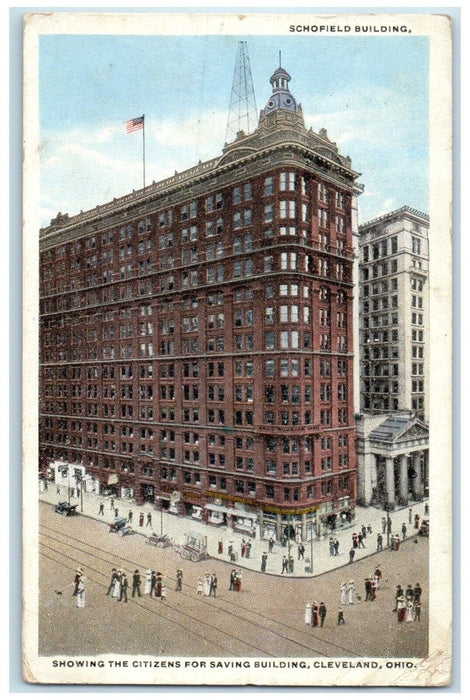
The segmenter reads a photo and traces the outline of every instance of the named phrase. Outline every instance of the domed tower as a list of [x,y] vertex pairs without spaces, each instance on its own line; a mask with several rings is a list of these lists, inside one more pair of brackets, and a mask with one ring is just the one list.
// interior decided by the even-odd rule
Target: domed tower
[[266,117],[281,110],[297,114],[303,119],[301,106],[296,100],[289,89],[289,83],[292,78],[280,64],[272,75],[270,79],[272,87],[272,94],[265,107],[260,114],[260,125]]

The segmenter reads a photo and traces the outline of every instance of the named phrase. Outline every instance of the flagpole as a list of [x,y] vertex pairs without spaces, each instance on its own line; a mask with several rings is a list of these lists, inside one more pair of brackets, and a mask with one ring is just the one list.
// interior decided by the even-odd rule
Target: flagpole
[[143,125],[143,187],[145,190],[145,114],[142,115]]

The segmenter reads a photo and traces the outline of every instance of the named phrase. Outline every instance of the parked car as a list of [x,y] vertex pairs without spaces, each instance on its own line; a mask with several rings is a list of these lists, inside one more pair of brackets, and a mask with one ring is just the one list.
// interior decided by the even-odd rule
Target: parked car
[[79,515],[76,509],[78,505],[72,505],[67,502],[59,502],[55,508],[55,512],[67,516]]
[[146,537],[146,543],[162,548],[169,547],[173,545],[172,539],[166,534],[160,535],[160,536],[155,533],[150,534],[152,535]]
[[126,517],[119,517],[115,518],[114,522],[109,525],[109,532],[117,533],[121,537],[128,534],[132,531],[130,526],[128,525]]

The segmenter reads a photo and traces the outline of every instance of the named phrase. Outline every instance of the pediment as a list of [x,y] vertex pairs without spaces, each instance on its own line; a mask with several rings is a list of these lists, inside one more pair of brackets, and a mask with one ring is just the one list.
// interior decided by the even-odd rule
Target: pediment
[[242,147],[242,148],[231,150],[230,152],[223,155],[218,162],[218,166],[230,163],[252,155],[257,152],[257,149],[250,147]]
[[404,441],[420,439],[429,439],[429,430],[424,424],[417,422],[410,426],[405,429],[396,439],[398,441]]

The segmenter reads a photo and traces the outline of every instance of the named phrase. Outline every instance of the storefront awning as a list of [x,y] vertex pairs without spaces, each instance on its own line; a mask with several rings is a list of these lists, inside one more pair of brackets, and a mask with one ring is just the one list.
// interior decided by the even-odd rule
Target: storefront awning
[[205,508],[213,512],[217,512],[224,513],[238,517],[244,518],[248,518],[252,520],[256,518],[257,514],[252,512],[242,511],[238,509],[230,508],[213,504],[206,504]]

